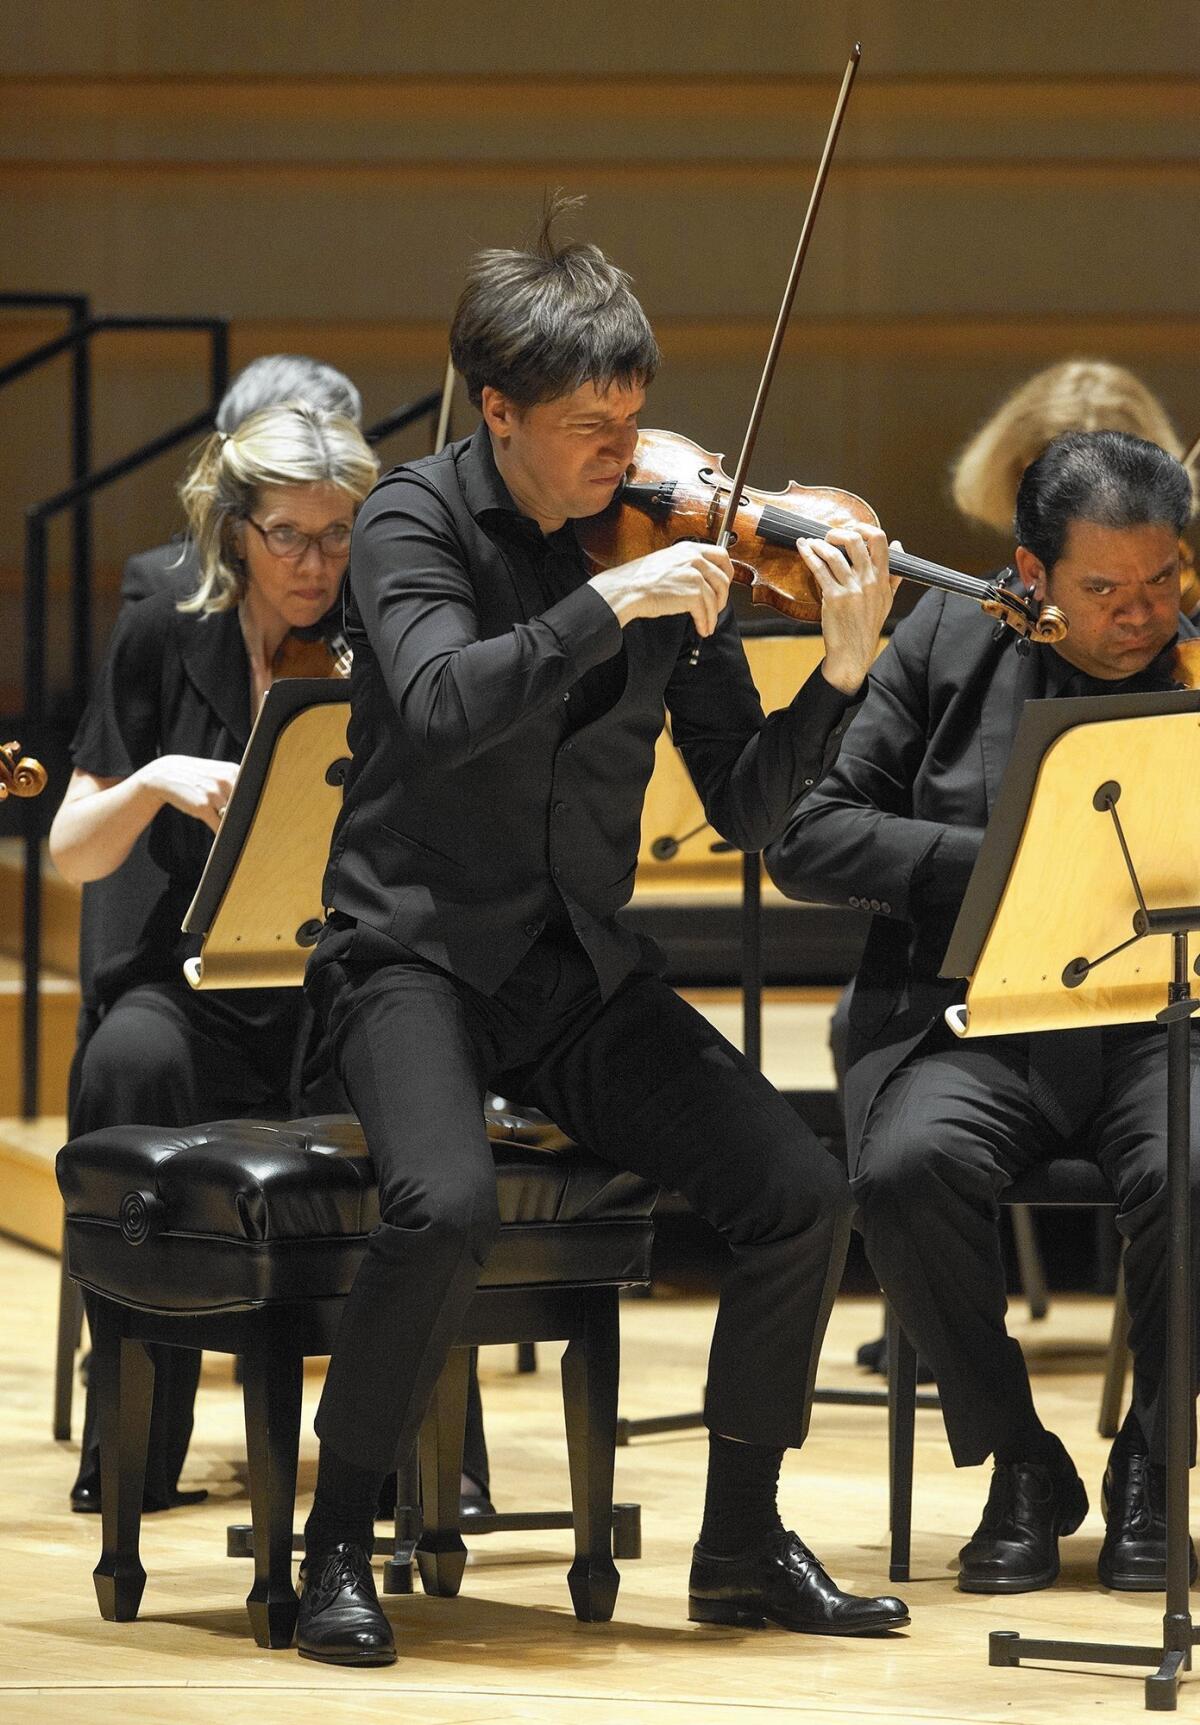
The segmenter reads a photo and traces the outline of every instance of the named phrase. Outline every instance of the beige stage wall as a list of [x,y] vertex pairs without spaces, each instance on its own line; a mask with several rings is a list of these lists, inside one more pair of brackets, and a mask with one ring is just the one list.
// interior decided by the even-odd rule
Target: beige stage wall
[[[667,358],[647,416],[716,449],[735,450],[846,51],[856,33],[865,56],[754,469],[762,485],[817,478],[860,491],[912,550],[976,569],[995,565],[1005,546],[958,523],[947,492],[947,458],[1000,395],[1032,369],[1071,353],[1098,353],[1133,364],[1166,399],[1186,438],[1200,431],[1200,11],[1192,0],[1079,0],[986,8],[944,0],[745,0],[739,6],[474,0],[448,8],[386,3],[48,0],[0,12],[0,255],[8,288],[87,291],[101,312],[220,313],[232,318],[234,363],[277,347],[313,351],[352,372],[374,417],[438,382],[447,317],[469,253],[527,234],[547,186],[587,194],[580,228],[632,269]],[[0,394],[0,708],[12,706],[20,634],[16,600],[24,507],[66,478],[65,366]],[[112,457],[203,399],[202,344],[191,336],[108,336],[96,348],[97,458]],[[171,530],[176,454],[123,484],[97,507],[99,580],[109,596],[123,556]],[[0,361],[59,327],[52,318],[0,316]],[[398,440],[392,459],[420,448]],[[112,614],[101,598],[98,635]]]

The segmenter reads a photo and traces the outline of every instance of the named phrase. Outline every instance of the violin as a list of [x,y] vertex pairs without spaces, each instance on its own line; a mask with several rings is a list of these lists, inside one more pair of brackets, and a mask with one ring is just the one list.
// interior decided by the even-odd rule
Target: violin
[[[640,433],[635,458],[613,500],[601,514],[576,522],[576,532],[586,555],[597,570],[611,568],[681,540],[726,544],[737,582],[749,588],[753,603],[768,604],[790,618],[817,622],[821,611],[821,591],[797,549],[798,538],[824,538],[833,526],[880,525],[870,505],[851,492],[829,486],[805,486],[792,481],[784,490],[772,492],[743,486],[732,509],[733,484],[722,467],[723,456],[708,453],[683,435],[651,429]],[[1059,608],[1047,605],[1040,610],[995,579],[973,576],[904,552],[889,550],[890,571],[918,584],[967,597],[1021,636],[1050,644],[1066,636],[1067,622]]]
[[1200,637],[1177,641],[1171,665],[1171,671],[1174,679],[1184,688],[1193,690],[1200,689]]
[[302,633],[292,630],[285,636],[272,661],[272,679],[305,677],[312,678],[349,677],[352,652],[341,633],[329,637],[320,633],[306,631]]

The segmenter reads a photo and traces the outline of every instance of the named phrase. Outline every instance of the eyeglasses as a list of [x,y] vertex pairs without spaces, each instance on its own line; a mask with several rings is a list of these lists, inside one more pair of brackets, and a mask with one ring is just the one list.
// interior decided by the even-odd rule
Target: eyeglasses
[[311,545],[316,544],[322,556],[332,560],[343,556],[348,552],[351,541],[351,528],[344,524],[335,525],[318,535],[306,534],[288,524],[265,528],[248,515],[245,519],[261,536],[268,550],[278,558],[296,562],[304,557]]

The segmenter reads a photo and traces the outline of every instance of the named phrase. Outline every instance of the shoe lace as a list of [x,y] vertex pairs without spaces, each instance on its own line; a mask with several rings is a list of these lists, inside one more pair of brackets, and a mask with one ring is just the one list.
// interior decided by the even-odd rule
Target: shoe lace
[[334,1549],[323,1561],[311,1584],[314,1592],[322,1596],[333,1596],[345,1586],[353,1587],[358,1584],[368,1563],[367,1555],[361,1546],[350,1542]]
[[1142,1534],[1152,1531],[1155,1519],[1149,1461],[1147,1456],[1135,1453],[1128,1457],[1125,1525],[1131,1532]]
[[1017,1506],[1017,1470],[1012,1464],[998,1464],[994,1467],[988,1496],[981,1522],[981,1529],[992,1533],[1014,1519]]

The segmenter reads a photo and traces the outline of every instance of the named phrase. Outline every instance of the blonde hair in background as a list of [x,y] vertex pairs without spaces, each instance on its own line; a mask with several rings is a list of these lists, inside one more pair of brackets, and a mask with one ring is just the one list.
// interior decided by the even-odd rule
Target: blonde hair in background
[[237,524],[253,514],[263,486],[333,485],[348,495],[357,509],[378,476],[378,461],[353,420],[297,401],[264,408],[246,419],[232,433],[216,432],[199,448],[179,489],[202,574],[196,593],[180,604],[180,610],[205,614],[232,609],[245,593],[245,568],[235,540]]
[[1102,360],[1072,359],[1039,372],[1014,391],[964,448],[953,468],[952,494],[957,507],[965,515],[1008,535],[1012,530],[1015,501],[1022,474],[1053,438],[1066,431],[1120,430],[1153,442],[1177,457],[1181,454],[1181,442],[1164,407],[1146,386],[1127,369]]

